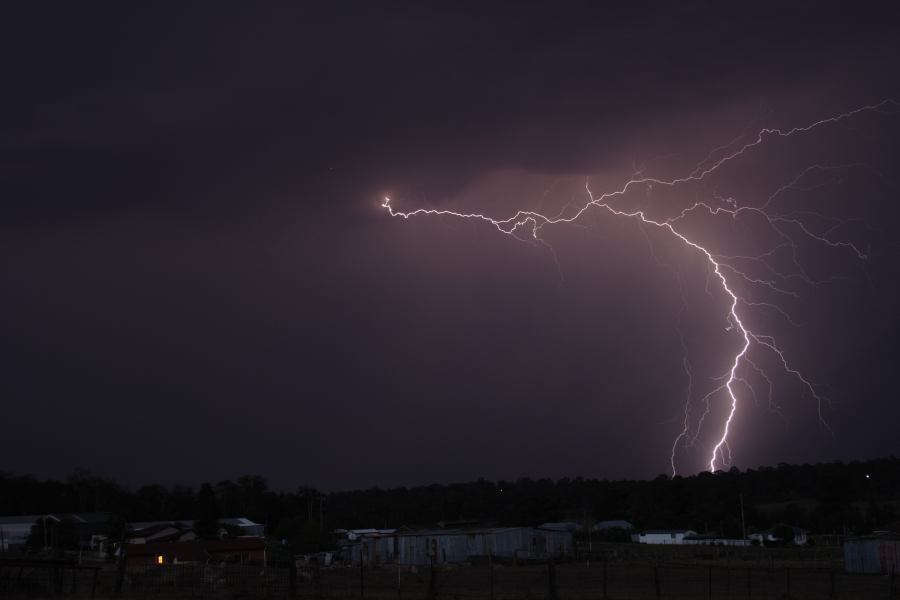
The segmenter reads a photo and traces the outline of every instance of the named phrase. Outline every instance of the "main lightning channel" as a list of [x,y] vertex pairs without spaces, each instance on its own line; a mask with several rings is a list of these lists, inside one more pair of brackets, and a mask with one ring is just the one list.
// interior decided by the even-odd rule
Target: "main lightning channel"
[[[642,185],[673,187],[685,183],[702,181],[763,143],[768,138],[787,138],[840,122],[866,112],[900,114],[900,104],[892,98],[879,103],[865,106],[802,126],[788,129],[764,128],[751,140],[733,149],[734,143],[715,149],[724,153],[713,161],[709,155],[686,176],[670,179],[646,177],[639,173],[617,189],[595,196],[588,182],[584,185],[588,200],[573,214],[548,216],[536,211],[520,210],[507,219],[498,219],[482,214],[440,209],[421,208],[407,212],[394,209],[390,198],[385,197],[381,205],[391,216],[406,219],[417,216],[444,216],[486,222],[505,235],[550,247],[539,235],[544,226],[573,223],[592,208],[604,209],[614,216],[639,220],[643,224],[665,230],[681,243],[704,257],[730,304],[725,317],[729,330],[735,331],[740,341],[739,347],[732,359],[725,383],[706,395],[707,410],[699,422],[695,441],[708,411],[709,397],[723,390],[727,392],[729,409],[708,460],[709,472],[715,472],[719,464],[728,466],[730,454],[728,440],[739,402],[736,386],[740,383],[748,384],[739,374],[744,361],[758,373],[762,370],[747,357],[752,345],[773,352],[784,371],[797,379],[818,404],[819,421],[827,428],[820,408],[825,398],[816,390],[817,386],[789,363],[784,353],[771,335],[755,333],[746,326],[739,313],[739,305],[754,306],[768,305],[742,299],[733,288],[725,271],[748,282],[765,285],[775,291],[786,293],[773,282],[752,278],[734,266],[725,262],[727,258],[743,258],[763,261],[764,257],[722,257],[678,229],[676,225],[693,211],[704,211],[713,216],[723,213],[736,217],[745,210],[760,215],[784,238],[784,244],[796,251],[795,241],[778,226],[795,225],[807,239],[833,247],[850,249],[859,259],[866,259],[865,254],[851,242],[832,240],[827,233],[815,234],[799,217],[768,212],[768,208],[775,195],[798,182],[807,172],[839,167],[816,165],[808,167],[789,184],[776,191],[762,207],[738,206],[736,200],[728,199],[728,207],[715,207],[700,200],[670,219],[653,219],[642,210],[623,210],[610,205],[611,200],[625,196],[631,189]],[[689,424],[686,416],[684,428],[673,444],[671,463],[675,474],[675,451],[679,440],[689,438]],[[803,280],[815,284],[803,272],[794,259]],[[518,231],[529,231],[531,240],[519,236]],[[764,377],[771,387],[771,380],[762,372]]]

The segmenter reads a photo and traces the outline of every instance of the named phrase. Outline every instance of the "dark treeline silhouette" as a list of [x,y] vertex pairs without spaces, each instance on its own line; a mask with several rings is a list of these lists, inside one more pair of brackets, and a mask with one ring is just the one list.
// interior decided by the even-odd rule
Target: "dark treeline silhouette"
[[747,531],[762,530],[784,522],[821,534],[865,533],[900,520],[900,459],[893,457],[860,462],[776,466],[672,478],[662,475],[651,481],[613,481],[590,479],[524,479],[494,482],[481,479],[473,482],[390,489],[372,489],[326,493],[305,486],[293,491],[273,491],[259,475],[195,487],[147,485],[131,491],[109,479],[80,470],[61,482],[0,473],[0,514],[8,515],[103,511],[113,513],[115,522],[190,519],[198,519],[198,528],[209,528],[218,517],[244,516],[264,524],[269,535],[287,541],[295,550],[314,550],[328,544],[327,532],[336,528],[424,526],[464,519],[499,525],[536,525],[546,521],[616,519],[630,520],[638,529],[689,528],[702,532],[714,531],[727,536],[741,536],[741,497]]

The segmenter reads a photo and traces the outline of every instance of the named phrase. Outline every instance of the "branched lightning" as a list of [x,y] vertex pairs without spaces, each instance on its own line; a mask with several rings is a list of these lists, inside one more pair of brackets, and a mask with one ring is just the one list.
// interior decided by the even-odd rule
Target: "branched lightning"
[[[441,209],[420,208],[409,212],[395,210],[387,196],[381,205],[392,217],[445,216],[484,222],[503,234],[547,248],[557,262],[553,248],[539,235],[545,226],[576,223],[588,210],[600,209],[617,218],[633,219],[641,226],[662,231],[704,258],[709,268],[706,292],[712,297],[709,281],[714,281],[725,296],[727,307],[724,316],[727,331],[736,337],[738,344],[727,371],[715,380],[722,382],[698,401],[705,407],[692,431],[690,420],[694,380],[683,336],[680,341],[685,351],[683,366],[689,382],[683,416],[683,428],[672,444],[671,469],[676,473],[675,456],[679,444],[695,445],[709,414],[712,398],[724,393],[727,404],[727,414],[714,438],[708,462],[710,472],[731,463],[731,449],[728,439],[739,404],[739,387],[745,387],[755,400],[756,394],[748,378],[755,376],[767,384],[769,409],[781,415],[781,409],[773,400],[773,381],[752,357],[751,353],[768,353],[783,371],[795,379],[816,403],[819,419],[823,427],[831,431],[821,409],[828,402],[819,385],[808,378],[791,363],[773,335],[751,330],[742,312],[756,308],[773,311],[792,325],[798,324],[789,313],[776,304],[742,297],[735,286],[736,279],[751,286],[760,286],[783,296],[798,296],[787,284],[795,279],[813,287],[828,282],[815,279],[806,272],[798,259],[798,238],[851,253],[858,260],[865,260],[868,254],[853,242],[835,237],[835,230],[844,223],[814,212],[778,212],[774,207],[786,191],[815,189],[824,183],[804,185],[803,181],[812,173],[839,174],[849,169],[870,167],[858,163],[838,165],[811,164],[777,189],[758,206],[740,204],[736,199],[714,196],[713,201],[697,201],[669,218],[654,218],[643,209],[621,208],[617,202],[633,190],[643,188],[649,194],[655,186],[671,188],[692,182],[700,182],[771,139],[792,137],[847,120],[863,113],[900,114],[900,102],[890,99],[789,129],[762,128],[748,142],[743,135],[713,150],[687,175],[669,180],[645,176],[646,167],[635,168],[632,177],[617,189],[597,195],[592,191],[589,179],[585,185],[586,200],[579,208],[567,206],[551,217],[536,211],[520,210],[510,217],[499,219],[480,214]],[[726,255],[715,253],[680,227],[691,215],[702,212],[712,217],[724,216],[736,220],[744,216],[763,219],[780,240],[772,249],[758,255]],[[780,253],[787,253],[791,266],[787,273],[772,265],[773,258]],[[749,269],[754,266],[763,270],[766,275],[756,275]],[[827,229],[816,228],[825,222]]]

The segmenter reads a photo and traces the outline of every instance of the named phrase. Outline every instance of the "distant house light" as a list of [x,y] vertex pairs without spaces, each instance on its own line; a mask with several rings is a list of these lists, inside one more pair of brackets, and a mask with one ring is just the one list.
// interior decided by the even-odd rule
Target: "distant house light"
[[156,556],[156,563],[159,565],[163,565],[164,563],[164,556],[160,554]]

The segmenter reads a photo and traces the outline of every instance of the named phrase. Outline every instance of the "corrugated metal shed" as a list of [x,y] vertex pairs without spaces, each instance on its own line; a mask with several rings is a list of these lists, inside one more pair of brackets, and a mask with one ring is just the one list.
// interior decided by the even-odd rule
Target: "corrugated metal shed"
[[433,557],[436,564],[465,562],[472,556],[487,556],[512,557],[519,551],[533,549],[533,529],[524,527],[496,528],[476,530],[435,530],[403,533],[396,536],[397,563],[407,565],[427,565]]
[[900,573],[900,540],[877,538],[858,538],[845,541],[844,546],[845,572],[860,573]]
[[549,530],[540,528],[535,531],[536,542],[534,551],[552,557],[558,557],[572,554],[573,550],[573,537],[571,531]]
[[356,563],[363,557],[370,564],[428,565],[433,559],[436,564],[467,562],[472,557],[494,556],[508,558],[556,557],[571,554],[573,545],[571,532],[542,530],[529,527],[510,527],[463,530],[439,530],[405,531],[388,534],[375,533],[362,536],[360,540],[349,548],[351,562]]

